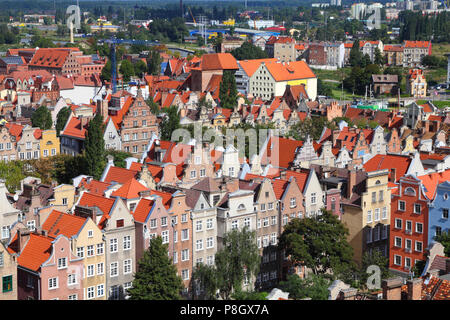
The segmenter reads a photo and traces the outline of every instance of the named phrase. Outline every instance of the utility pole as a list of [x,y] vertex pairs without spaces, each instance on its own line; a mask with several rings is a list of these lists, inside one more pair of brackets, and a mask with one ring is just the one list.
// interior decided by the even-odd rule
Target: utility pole
[[183,2],[184,1],[180,0],[180,10],[181,18],[184,18],[183,9]]

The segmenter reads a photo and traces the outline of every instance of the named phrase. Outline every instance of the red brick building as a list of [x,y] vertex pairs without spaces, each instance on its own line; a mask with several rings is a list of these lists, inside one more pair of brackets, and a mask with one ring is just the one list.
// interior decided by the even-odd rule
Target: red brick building
[[425,251],[428,246],[428,206],[429,200],[423,190],[421,180],[411,175],[400,177],[398,188],[392,191],[391,210],[390,237],[389,264],[389,268],[401,274],[407,275],[417,262],[421,260],[426,261]]
[[74,75],[89,76],[93,74],[100,74],[105,64],[105,61],[100,59],[95,55],[85,55],[77,48],[41,48],[43,49],[38,49],[31,60],[28,65],[28,70],[46,70],[52,74],[59,75]]
[[153,133],[158,134],[158,126],[156,116],[151,112],[150,108],[146,103],[142,95],[142,91],[139,89],[136,98],[130,96],[126,97],[124,103],[120,102],[124,99],[120,93],[112,96],[111,99],[111,104],[109,108],[109,113],[116,127],[120,132],[122,143],[122,150],[129,152],[135,155],[139,155],[146,150],[147,145]]

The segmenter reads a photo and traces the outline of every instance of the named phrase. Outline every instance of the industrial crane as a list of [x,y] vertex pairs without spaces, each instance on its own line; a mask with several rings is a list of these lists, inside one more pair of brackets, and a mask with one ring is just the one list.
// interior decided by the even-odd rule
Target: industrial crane
[[194,17],[190,8],[189,6],[188,8],[194,23],[194,26],[196,26],[196,21]]
[[112,38],[110,39],[104,40],[104,42],[111,45],[111,61],[112,67],[111,65],[112,79],[111,77],[112,89],[113,93],[116,93],[117,89],[117,77],[116,54],[116,45],[118,44],[141,45],[150,46],[154,46],[159,45],[158,41],[139,40],[129,39],[122,39]]

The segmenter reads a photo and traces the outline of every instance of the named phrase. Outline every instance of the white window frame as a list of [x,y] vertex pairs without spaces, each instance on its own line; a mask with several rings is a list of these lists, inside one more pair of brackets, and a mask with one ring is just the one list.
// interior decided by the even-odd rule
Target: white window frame
[[58,277],[52,277],[54,278],[49,278],[48,281],[48,290],[54,290],[59,288],[59,284]]
[[102,262],[98,263],[97,264],[97,275],[103,275],[104,273],[104,263]]
[[123,274],[128,274],[132,273],[132,259],[126,259],[125,261],[124,259],[123,266]]
[[[111,278],[116,277],[118,277],[119,273],[119,263],[117,262],[113,262],[111,263],[110,264],[110,276]],[[116,273],[114,274],[113,275],[113,270],[116,270]]]
[[[64,258],[58,258],[58,265],[57,269],[59,270],[62,269],[66,269],[67,267],[67,257],[62,257]],[[62,264],[61,262],[63,261],[64,263]]]

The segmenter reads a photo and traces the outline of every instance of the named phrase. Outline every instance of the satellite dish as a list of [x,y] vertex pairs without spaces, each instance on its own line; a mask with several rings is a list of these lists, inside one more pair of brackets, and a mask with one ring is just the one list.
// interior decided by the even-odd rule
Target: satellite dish
[[16,195],[15,193],[13,197],[14,201],[16,201],[17,202],[19,198],[19,196],[16,192]]

